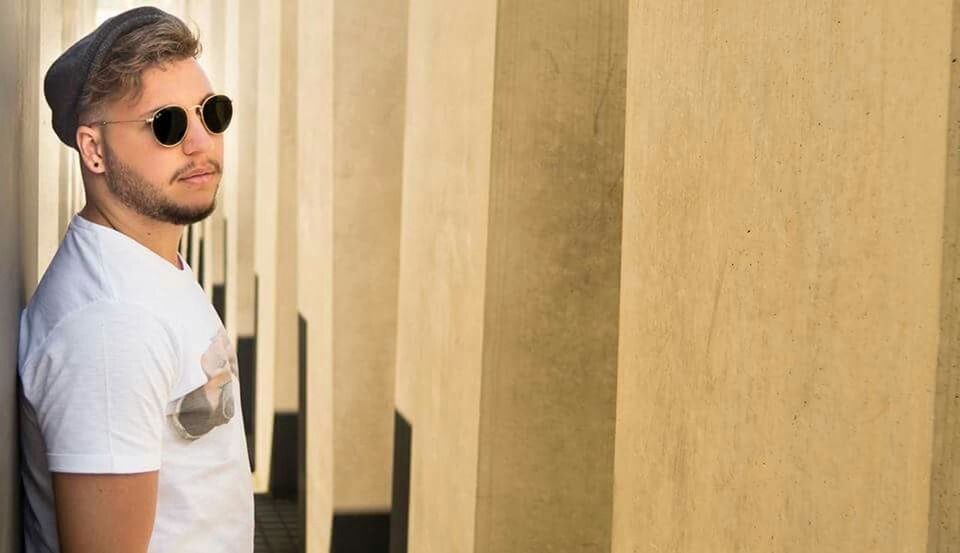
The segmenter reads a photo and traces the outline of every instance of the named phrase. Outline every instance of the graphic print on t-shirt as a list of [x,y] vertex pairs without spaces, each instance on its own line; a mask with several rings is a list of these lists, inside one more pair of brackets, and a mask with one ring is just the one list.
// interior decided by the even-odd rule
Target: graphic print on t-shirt
[[168,416],[171,423],[181,437],[191,440],[196,440],[217,426],[224,424],[232,418],[235,412],[232,381],[238,374],[238,364],[235,351],[225,331],[221,329],[211,342],[207,350],[201,357],[201,366],[208,379],[207,383],[188,393],[179,399],[173,413]]

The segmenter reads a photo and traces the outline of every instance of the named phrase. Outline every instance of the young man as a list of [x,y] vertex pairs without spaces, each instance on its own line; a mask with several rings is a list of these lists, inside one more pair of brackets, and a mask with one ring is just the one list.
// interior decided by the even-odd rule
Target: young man
[[201,45],[181,20],[155,8],[138,8],[115,16],[67,50],[49,69],[43,86],[57,136],[79,152],[86,206],[73,218],[58,250],[21,318],[19,361],[25,546],[27,552],[102,553],[250,553],[253,549],[253,492],[240,406],[236,356],[219,318],[177,248],[185,225],[203,220],[214,210],[223,159],[223,134],[233,114],[230,99],[217,93],[196,61]]

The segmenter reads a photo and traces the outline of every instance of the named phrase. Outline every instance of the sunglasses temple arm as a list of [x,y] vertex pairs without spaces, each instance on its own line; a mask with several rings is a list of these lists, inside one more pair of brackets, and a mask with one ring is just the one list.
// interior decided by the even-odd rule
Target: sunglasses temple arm
[[153,118],[149,118],[147,119],[126,120],[116,121],[104,121],[96,122],[97,125],[104,126],[111,124],[124,123],[152,123]]

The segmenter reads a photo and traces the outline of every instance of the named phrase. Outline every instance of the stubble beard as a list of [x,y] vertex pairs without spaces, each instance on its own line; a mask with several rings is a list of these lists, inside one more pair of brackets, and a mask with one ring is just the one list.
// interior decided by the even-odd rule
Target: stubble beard
[[106,166],[105,178],[108,189],[127,207],[148,218],[177,225],[187,225],[199,222],[208,217],[216,208],[216,193],[209,206],[198,207],[178,205],[162,195],[159,187],[149,182],[135,171],[115,157],[107,146],[104,150],[104,162]]

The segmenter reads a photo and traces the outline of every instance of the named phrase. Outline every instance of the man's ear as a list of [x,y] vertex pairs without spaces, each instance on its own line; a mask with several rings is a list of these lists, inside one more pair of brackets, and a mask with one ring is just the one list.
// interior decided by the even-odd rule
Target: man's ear
[[90,172],[94,174],[100,174],[104,173],[106,169],[103,157],[103,148],[102,135],[99,129],[82,125],[77,128],[76,135],[76,141],[81,160],[85,168]]

